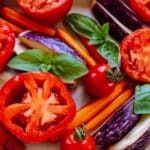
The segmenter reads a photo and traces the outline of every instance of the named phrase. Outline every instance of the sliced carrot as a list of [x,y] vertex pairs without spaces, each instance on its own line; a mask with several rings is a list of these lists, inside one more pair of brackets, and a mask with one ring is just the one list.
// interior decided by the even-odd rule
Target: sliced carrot
[[96,129],[96,127],[101,126],[115,111],[123,104],[133,95],[133,90],[131,89],[129,89],[125,91],[118,97],[107,107],[101,112],[97,115],[85,125],[88,132],[89,131]]
[[90,120],[94,117],[101,111],[106,107],[118,96],[122,93],[126,86],[126,84],[123,80],[123,82],[119,83],[111,94],[103,98],[98,99],[86,105],[79,110],[76,114],[75,118],[72,123],[68,126],[68,129],[72,129],[83,124],[84,124]]
[[12,9],[7,7],[3,7],[1,10],[1,13],[3,17],[4,18],[18,25],[19,26],[24,27],[22,28],[28,29],[41,33],[46,34],[52,36],[56,35],[55,34],[55,30],[53,28],[42,25],[39,24],[33,21],[32,21],[26,17],[22,14]]
[[5,20],[1,18],[0,17],[0,21],[4,22],[5,23],[10,26],[15,33],[18,34],[24,31],[23,29]]
[[66,31],[63,29],[59,28],[57,29],[56,29],[58,37],[60,37],[62,40],[73,48],[74,48],[75,51],[86,61],[88,66],[91,67],[95,65],[96,65],[96,63],[94,59],[90,56],[86,49],[85,49],[79,44],[80,43],[76,41],[73,36],[72,36]]

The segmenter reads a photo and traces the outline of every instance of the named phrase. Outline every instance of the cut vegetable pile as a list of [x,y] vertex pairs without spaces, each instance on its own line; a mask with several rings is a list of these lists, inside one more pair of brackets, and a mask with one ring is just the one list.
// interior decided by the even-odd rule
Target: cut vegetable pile
[[[80,13],[70,13],[69,11],[73,6],[73,0],[65,0],[61,1],[53,0],[48,1],[42,0],[41,1],[35,0],[31,2],[22,0],[16,0],[18,9],[8,6],[6,1],[0,0],[0,80],[1,84],[0,95],[0,150],[18,150],[25,150],[30,145],[48,142],[55,145],[55,142],[60,142],[59,149],[64,150],[94,150],[98,149],[103,150],[149,150],[150,144],[150,23],[150,0],[92,0],[90,10],[93,14],[93,18]],[[86,103],[78,108],[77,103],[78,99],[74,98],[73,93],[82,85],[87,99],[80,99]],[[4,77],[7,72],[12,75],[7,78]],[[62,23],[58,26],[56,23]]]

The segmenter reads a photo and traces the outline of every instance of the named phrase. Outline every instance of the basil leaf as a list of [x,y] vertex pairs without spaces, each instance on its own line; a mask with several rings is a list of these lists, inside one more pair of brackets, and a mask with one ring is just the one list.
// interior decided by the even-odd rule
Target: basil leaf
[[98,51],[104,58],[108,60],[109,63],[115,66],[118,65],[119,61],[119,48],[117,44],[112,41],[106,40],[108,41],[106,41],[101,45],[99,46]]
[[94,34],[98,35],[96,36],[101,36],[102,34],[100,28],[99,30],[99,26],[98,23],[94,20],[86,16],[79,14],[69,14],[69,15],[65,17],[65,22],[67,22],[72,29],[77,33],[86,37],[89,38]]
[[139,85],[136,86],[135,95],[134,110],[135,113],[138,114],[150,114],[150,84],[146,84],[141,86]]
[[104,43],[105,41],[102,37],[98,37],[95,35],[93,35],[89,40],[89,44],[92,45],[98,45]]
[[56,75],[60,77],[65,81],[69,81],[74,80],[86,74],[88,71],[87,67],[82,62],[75,58],[69,55],[63,54],[56,54],[58,55],[54,55],[52,60],[52,64],[51,64],[52,66],[50,71],[51,71]]
[[42,51],[34,49],[32,50],[28,50],[13,58],[8,62],[7,66],[11,68],[23,71],[40,71],[40,65],[43,63],[44,57],[45,54]]
[[100,29],[102,33],[103,38],[106,39],[109,33],[109,23],[107,23],[103,24],[101,27],[100,25]]

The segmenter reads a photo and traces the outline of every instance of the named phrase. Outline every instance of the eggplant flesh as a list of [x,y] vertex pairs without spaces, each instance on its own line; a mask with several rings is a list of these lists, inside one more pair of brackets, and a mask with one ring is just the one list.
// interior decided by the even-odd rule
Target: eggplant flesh
[[145,115],[143,116],[142,116],[140,120],[134,128],[120,141],[107,149],[110,150],[144,150],[150,143],[150,115]]
[[117,142],[129,132],[136,124],[140,118],[140,115],[134,114],[133,111],[134,98],[133,97],[130,99],[116,111],[106,123],[97,131],[94,135],[95,142],[100,149],[105,149],[109,146]]
[[70,47],[65,43],[57,37],[51,37],[32,31],[26,31],[22,33],[19,36],[19,38],[21,42],[22,43],[27,46],[31,48],[36,48],[42,50],[46,52],[57,53],[67,54],[71,55],[81,61],[84,62],[82,58],[80,57],[78,53],[74,51],[75,50]]
[[96,0],[100,3],[112,14],[121,22],[125,25],[132,30],[136,30],[142,27],[143,25],[142,21],[140,20],[134,11],[121,0]]
[[107,10],[99,3],[94,1],[93,3],[92,10],[93,13],[96,18],[99,22],[101,24],[107,23],[107,21],[110,25],[110,32],[109,32],[112,37],[116,40],[120,42],[125,38],[123,37],[125,37],[132,32],[133,31],[131,31],[121,24],[117,19],[112,16],[112,14],[110,14],[108,10]]

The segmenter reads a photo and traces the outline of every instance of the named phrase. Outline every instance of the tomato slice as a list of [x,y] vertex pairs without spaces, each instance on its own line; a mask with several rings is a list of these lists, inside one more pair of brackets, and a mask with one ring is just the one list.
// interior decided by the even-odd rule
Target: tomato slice
[[129,3],[132,8],[139,16],[140,17],[146,22],[150,22],[150,0],[129,0]]
[[0,95],[1,103],[0,101],[1,109],[0,113],[1,115],[1,119],[6,128],[11,132],[17,137],[23,141],[29,143],[34,143],[46,141],[49,139],[52,141],[58,140],[58,138],[62,136],[68,124],[73,118],[75,115],[76,110],[75,108],[75,104],[65,86],[61,80],[55,76],[49,73],[40,73],[28,73],[20,74],[14,77],[7,82],[1,90]]
[[4,69],[8,61],[12,55],[13,53],[13,49],[15,42],[15,35],[11,28],[7,25],[1,20],[0,21],[0,71],[1,73]]
[[71,7],[73,2],[73,0],[17,0],[18,3],[22,10],[31,17],[36,19],[39,20],[44,20],[46,24],[48,22],[52,24],[53,24],[60,20],[61,19],[67,14]]
[[139,81],[150,82],[150,66],[149,68],[150,60],[150,28],[146,28],[144,29],[140,29],[131,34],[124,39],[121,44],[121,54],[123,67],[127,74],[132,78]]

